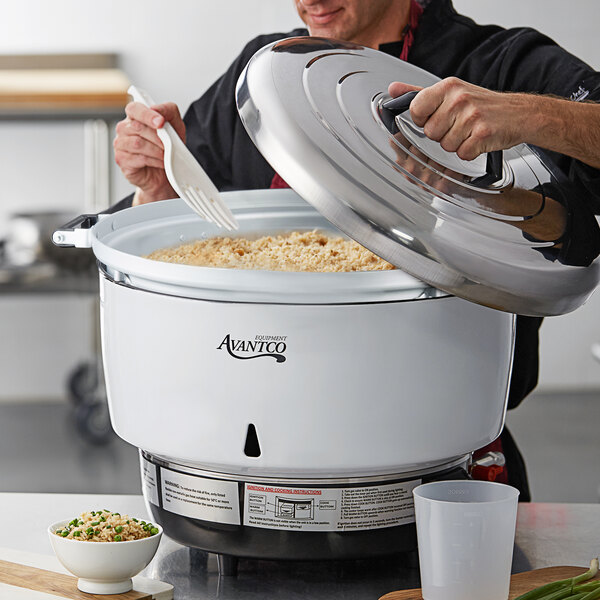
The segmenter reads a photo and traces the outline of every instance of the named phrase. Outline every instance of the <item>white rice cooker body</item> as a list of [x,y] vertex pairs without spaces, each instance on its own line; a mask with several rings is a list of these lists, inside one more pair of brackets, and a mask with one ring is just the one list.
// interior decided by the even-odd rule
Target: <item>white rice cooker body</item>
[[[161,243],[168,245],[187,237],[193,227],[198,237],[216,234],[179,200],[126,210],[104,218],[92,229],[93,247],[101,266],[101,320],[104,367],[111,418],[117,434],[128,442],[155,455],[223,472],[306,477],[404,472],[444,463],[489,443],[499,435],[504,421],[514,341],[514,316],[441,293],[399,271],[350,273],[287,273],[225,270],[159,263],[140,257]],[[230,193],[227,199],[240,223],[240,235],[293,229],[331,228],[330,224],[291,190]],[[251,428],[259,449],[248,453],[247,442]]]

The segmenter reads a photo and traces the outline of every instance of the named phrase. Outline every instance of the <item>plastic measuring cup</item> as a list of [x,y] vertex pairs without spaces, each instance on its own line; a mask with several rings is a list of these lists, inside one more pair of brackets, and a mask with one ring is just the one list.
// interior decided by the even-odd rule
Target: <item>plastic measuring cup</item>
[[433,482],[416,487],[413,491],[415,507],[422,591],[423,600],[508,600],[519,490],[507,485],[485,481],[460,480]]

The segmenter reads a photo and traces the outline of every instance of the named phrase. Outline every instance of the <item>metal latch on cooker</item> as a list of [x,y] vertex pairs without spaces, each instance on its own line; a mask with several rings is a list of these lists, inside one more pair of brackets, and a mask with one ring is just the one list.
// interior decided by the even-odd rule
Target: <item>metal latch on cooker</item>
[[91,248],[92,244],[92,227],[103,217],[108,215],[96,214],[82,214],[70,221],[53,233],[52,240],[55,245],[62,247]]

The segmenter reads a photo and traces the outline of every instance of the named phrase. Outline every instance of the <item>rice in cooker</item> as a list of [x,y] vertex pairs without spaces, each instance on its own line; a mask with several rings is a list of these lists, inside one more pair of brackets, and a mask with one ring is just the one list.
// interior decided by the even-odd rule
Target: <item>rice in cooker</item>
[[256,239],[216,237],[185,244],[172,248],[159,249],[149,254],[147,258],[165,262],[208,267],[280,271],[337,272],[359,271],[390,270],[396,268],[354,241],[340,237],[331,237],[317,231],[294,232],[273,236],[264,236]]
[[130,541],[150,537],[158,533],[158,528],[152,523],[115,512],[104,510],[85,512],[72,520],[66,525],[53,532],[60,537],[81,541],[108,542]]

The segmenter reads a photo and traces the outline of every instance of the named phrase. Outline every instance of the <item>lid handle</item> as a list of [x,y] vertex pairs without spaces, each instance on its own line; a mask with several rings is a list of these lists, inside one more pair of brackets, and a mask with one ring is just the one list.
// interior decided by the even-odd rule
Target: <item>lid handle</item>
[[502,178],[503,174],[503,154],[501,149],[487,153],[486,174],[471,181],[471,184],[483,187],[489,186]]
[[409,108],[410,104],[415,97],[418,93],[418,91],[410,91],[397,97],[388,99],[381,104],[382,108],[392,112],[394,117],[399,114],[403,113]]
[[[420,91],[410,91],[397,97],[386,100],[381,105],[381,117],[388,129],[393,133],[398,130],[395,124],[395,117],[409,109],[410,103]],[[483,187],[491,185],[503,177],[503,154],[501,149],[487,153],[486,174],[483,175],[471,181],[471,184]]]

